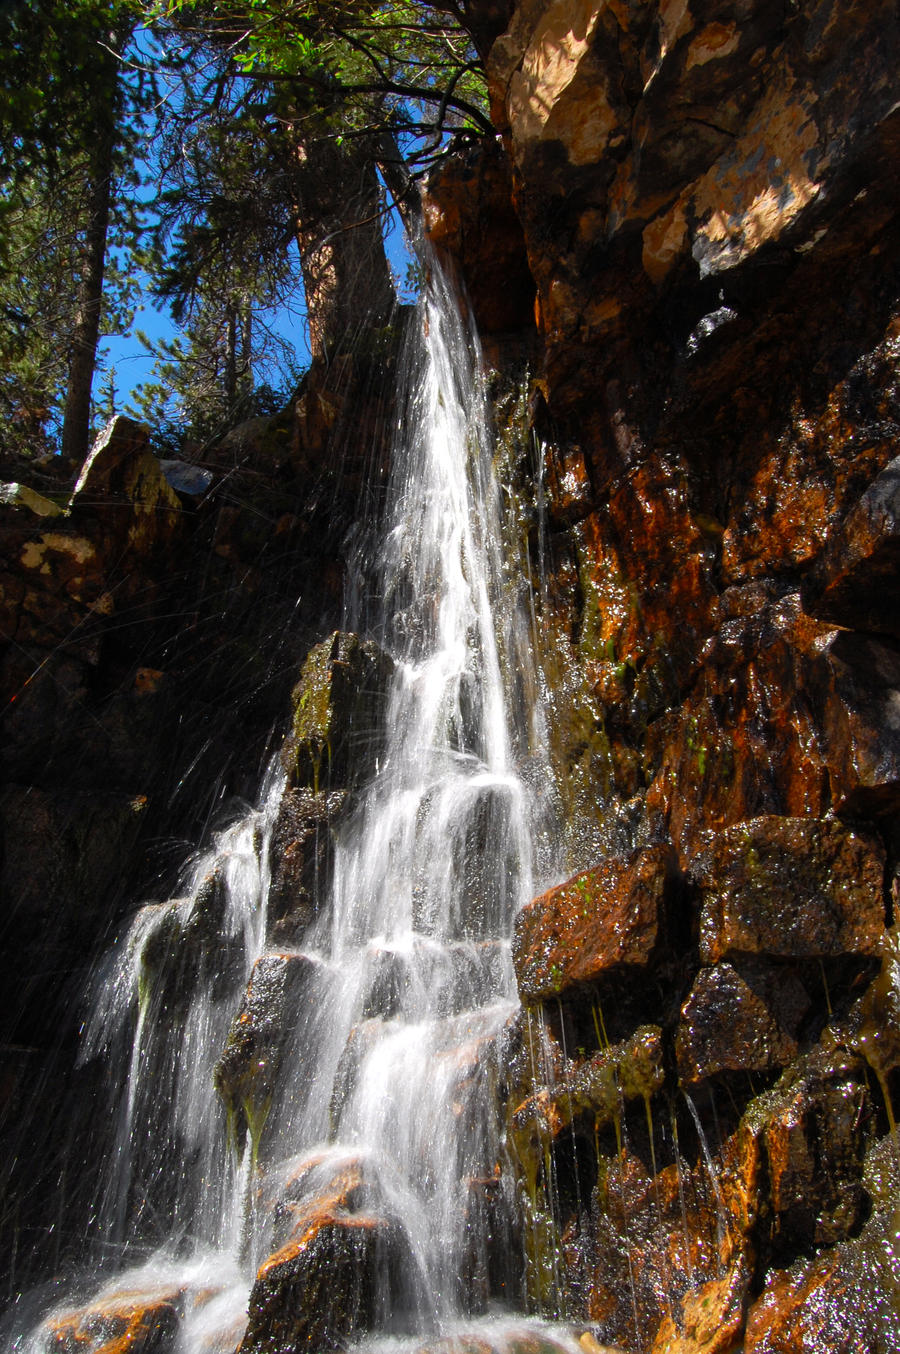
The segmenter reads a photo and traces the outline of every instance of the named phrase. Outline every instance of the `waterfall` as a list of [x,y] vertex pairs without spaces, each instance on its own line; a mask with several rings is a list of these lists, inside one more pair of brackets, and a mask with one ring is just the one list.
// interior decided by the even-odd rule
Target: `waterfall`
[[[338,832],[331,897],[296,949],[265,951],[269,837],[284,784],[274,773],[256,810],[224,832],[194,870],[183,899],[142,910],[103,979],[86,1035],[85,1056],[118,1049],[126,1071],[107,1197],[99,1206],[104,1245],[116,1268],[93,1307],[120,1310],[124,1294],[159,1293],[177,1311],[179,1352],[235,1350],[255,1273],[288,1252],[297,1226],[372,1229],[383,1241],[362,1328],[342,1332],[342,1343],[433,1339],[459,1330],[461,1321],[521,1305],[523,1263],[498,1104],[504,1034],[518,1006],[509,945],[515,913],[534,891],[533,843],[546,809],[535,769],[535,711],[524,710],[520,692],[537,688],[528,664],[528,613],[504,556],[501,493],[495,478],[480,353],[445,282],[434,269],[409,340],[390,483],[377,558],[361,563],[382,606],[368,624],[392,660],[386,739],[375,773]],[[279,986],[289,1030],[276,1090],[242,1136],[228,1121],[213,1089],[216,1064],[250,973]],[[66,1316],[57,1312],[33,1339],[33,1349],[63,1348]],[[482,1321],[482,1344],[503,1339],[496,1317],[490,1333]],[[137,1011],[130,1052],[122,1035]]]

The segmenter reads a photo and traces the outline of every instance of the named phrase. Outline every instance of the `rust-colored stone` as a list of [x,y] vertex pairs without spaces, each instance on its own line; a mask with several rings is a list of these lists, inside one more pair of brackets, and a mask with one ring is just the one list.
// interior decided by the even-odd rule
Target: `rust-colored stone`
[[680,1080],[686,1087],[724,1071],[748,1070],[757,1071],[785,1065],[797,1054],[797,1043],[781,1026],[764,999],[730,964],[721,963],[701,971],[681,1011],[681,1020],[676,1039],[676,1051]]
[[83,1307],[52,1319],[47,1326],[47,1349],[54,1354],[173,1354],[177,1342],[180,1316],[183,1308],[184,1289],[173,1289],[155,1293],[124,1290],[102,1297]]
[[824,957],[847,954],[877,955],[884,935],[884,851],[871,835],[852,830],[837,821],[769,816],[724,829],[693,862],[690,873],[701,889],[700,951],[707,964],[733,955],[758,954],[786,957]]
[[548,891],[527,905],[517,916],[513,952],[520,993],[526,1002],[552,997],[579,983],[595,980],[604,973],[624,965],[645,967],[657,940],[667,881],[671,874],[671,856],[666,848],[655,847],[639,853],[627,861],[608,861]]
[[659,1327],[650,1354],[733,1354],[743,1327],[750,1271],[746,1261],[741,1260],[724,1276],[711,1280],[685,1295],[681,1302],[677,1316],[665,1318]]
[[486,140],[445,161],[431,172],[423,189],[423,207],[426,235],[444,262],[448,261],[461,273],[479,332],[486,334],[529,328],[533,325],[535,286],[528,267],[521,224],[512,204],[512,186],[509,162],[499,146]]

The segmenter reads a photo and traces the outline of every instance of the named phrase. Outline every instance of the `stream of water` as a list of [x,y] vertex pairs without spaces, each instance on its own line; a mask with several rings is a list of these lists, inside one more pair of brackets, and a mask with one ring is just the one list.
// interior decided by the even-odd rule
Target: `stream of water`
[[[85,1058],[105,1054],[125,1068],[113,1156],[96,1220],[109,1277],[93,1308],[121,1306],[123,1294],[178,1293],[178,1351],[231,1354],[242,1335],[253,1276],[277,1243],[284,1216],[309,1218],[340,1193],[341,1216],[364,1210],[388,1225],[394,1251],[356,1343],[430,1339],[453,1333],[475,1312],[481,1339],[502,1347],[521,1294],[522,1261],[510,1175],[505,1172],[497,1089],[504,1032],[517,1005],[509,942],[515,913],[535,890],[533,846],[546,812],[535,767],[541,712],[509,694],[537,688],[522,666],[531,648],[527,612],[508,576],[517,563],[504,558],[501,493],[495,478],[479,350],[443,280],[435,273],[422,300],[405,364],[391,481],[378,558],[361,563],[382,606],[371,627],[394,661],[385,744],[375,776],[338,834],[331,897],[297,950],[265,958],[269,841],[284,782],[273,771],[256,811],[223,832],[194,869],[181,900],[144,908],[102,976],[85,1036]],[[298,977],[287,1019],[291,1032],[275,1095],[235,1151],[213,1074],[246,984],[262,960]],[[32,1350],[65,1349],[66,1317],[58,1312],[29,1339]],[[527,758],[531,769],[527,786],[516,771]]]

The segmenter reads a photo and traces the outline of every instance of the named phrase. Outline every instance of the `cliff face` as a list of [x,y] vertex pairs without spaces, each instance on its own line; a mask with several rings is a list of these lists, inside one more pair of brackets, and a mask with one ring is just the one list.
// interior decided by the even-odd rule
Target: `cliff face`
[[[900,27],[889,4],[521,1],[488,50],[494,119],[507,153],[520,236],[503,226],[511,279],[527,258],[543,355],[532,381],[533,425],[544,446],[550,568],[540,605],[558,779],[569,809],[571,881],[531,903],[517,926],[517,973],[523,1000],[547,1028],[543,1085],[533,1085],[532,1021],[512,1062],[509,1138],[530,1207],[532,1301],[591,1320],[599,1338],[637,1349],[692,1351],[895,1348],[895,1284],[879,1260],[896,1229],[885,1192],[897,1062],[893,964],[900,784],[900,612],[897,607],[900,278],[895,175]],[[489,172],[473,160],[465,177],[445,170],[432,181],[426,212],[434,239],[472,279],[473,307],[491,328],[482,255],[467,251]]]

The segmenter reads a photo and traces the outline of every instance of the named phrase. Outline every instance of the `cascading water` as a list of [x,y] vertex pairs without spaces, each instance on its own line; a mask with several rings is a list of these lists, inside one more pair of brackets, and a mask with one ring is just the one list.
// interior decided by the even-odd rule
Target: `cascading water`
[[[523,706],[511,717],[509,689],[526,690],[527,619],[504,572],[500,494],[494,477],[479,354],[441,277],[433,274],[410,350],[376,583],[384,608],[372,627],[393,661],[385,746],[374,778],[339,832],[331,898],[297,950],[264,956],[268,839],[282,784],[273,782],[259,811],[221,836],[214,854],[200,862],[186,899],[140,913],[98,1001],[86,1038],[86,1057],[116,1043],[137,999],[138,1012],[102,1229],[106,1251],[143,1266],[109,1282],[100,1303],[132,1289],[177,1292],[181,1351],[235,1349],[254,1272],[272,1251],[291,1256],[292,1219],[306,1227],[383,1228],[373,1290],[340,1339],[433,1338],[498,1297],[514,1307],[521,1298],[522,1255],[512,1241],[516,1213],[497,1109],[500,1045],[516,1003],[509,939],[516,910],[533,892],[532,841],[546,807],[515,770],[533,751],[536,712]],[[247,977],[266,966],[292,982],[279,987],[290,1032],[275,1091],[238,1132],[213,1093],[214,1070]],[[254,1288],[248,1340],[252,1349],[267,1300]],[[35,1348],[60,1348],[62,1317],[36,1337]],[[148,1260],[134,1238],[161,1246]]]

